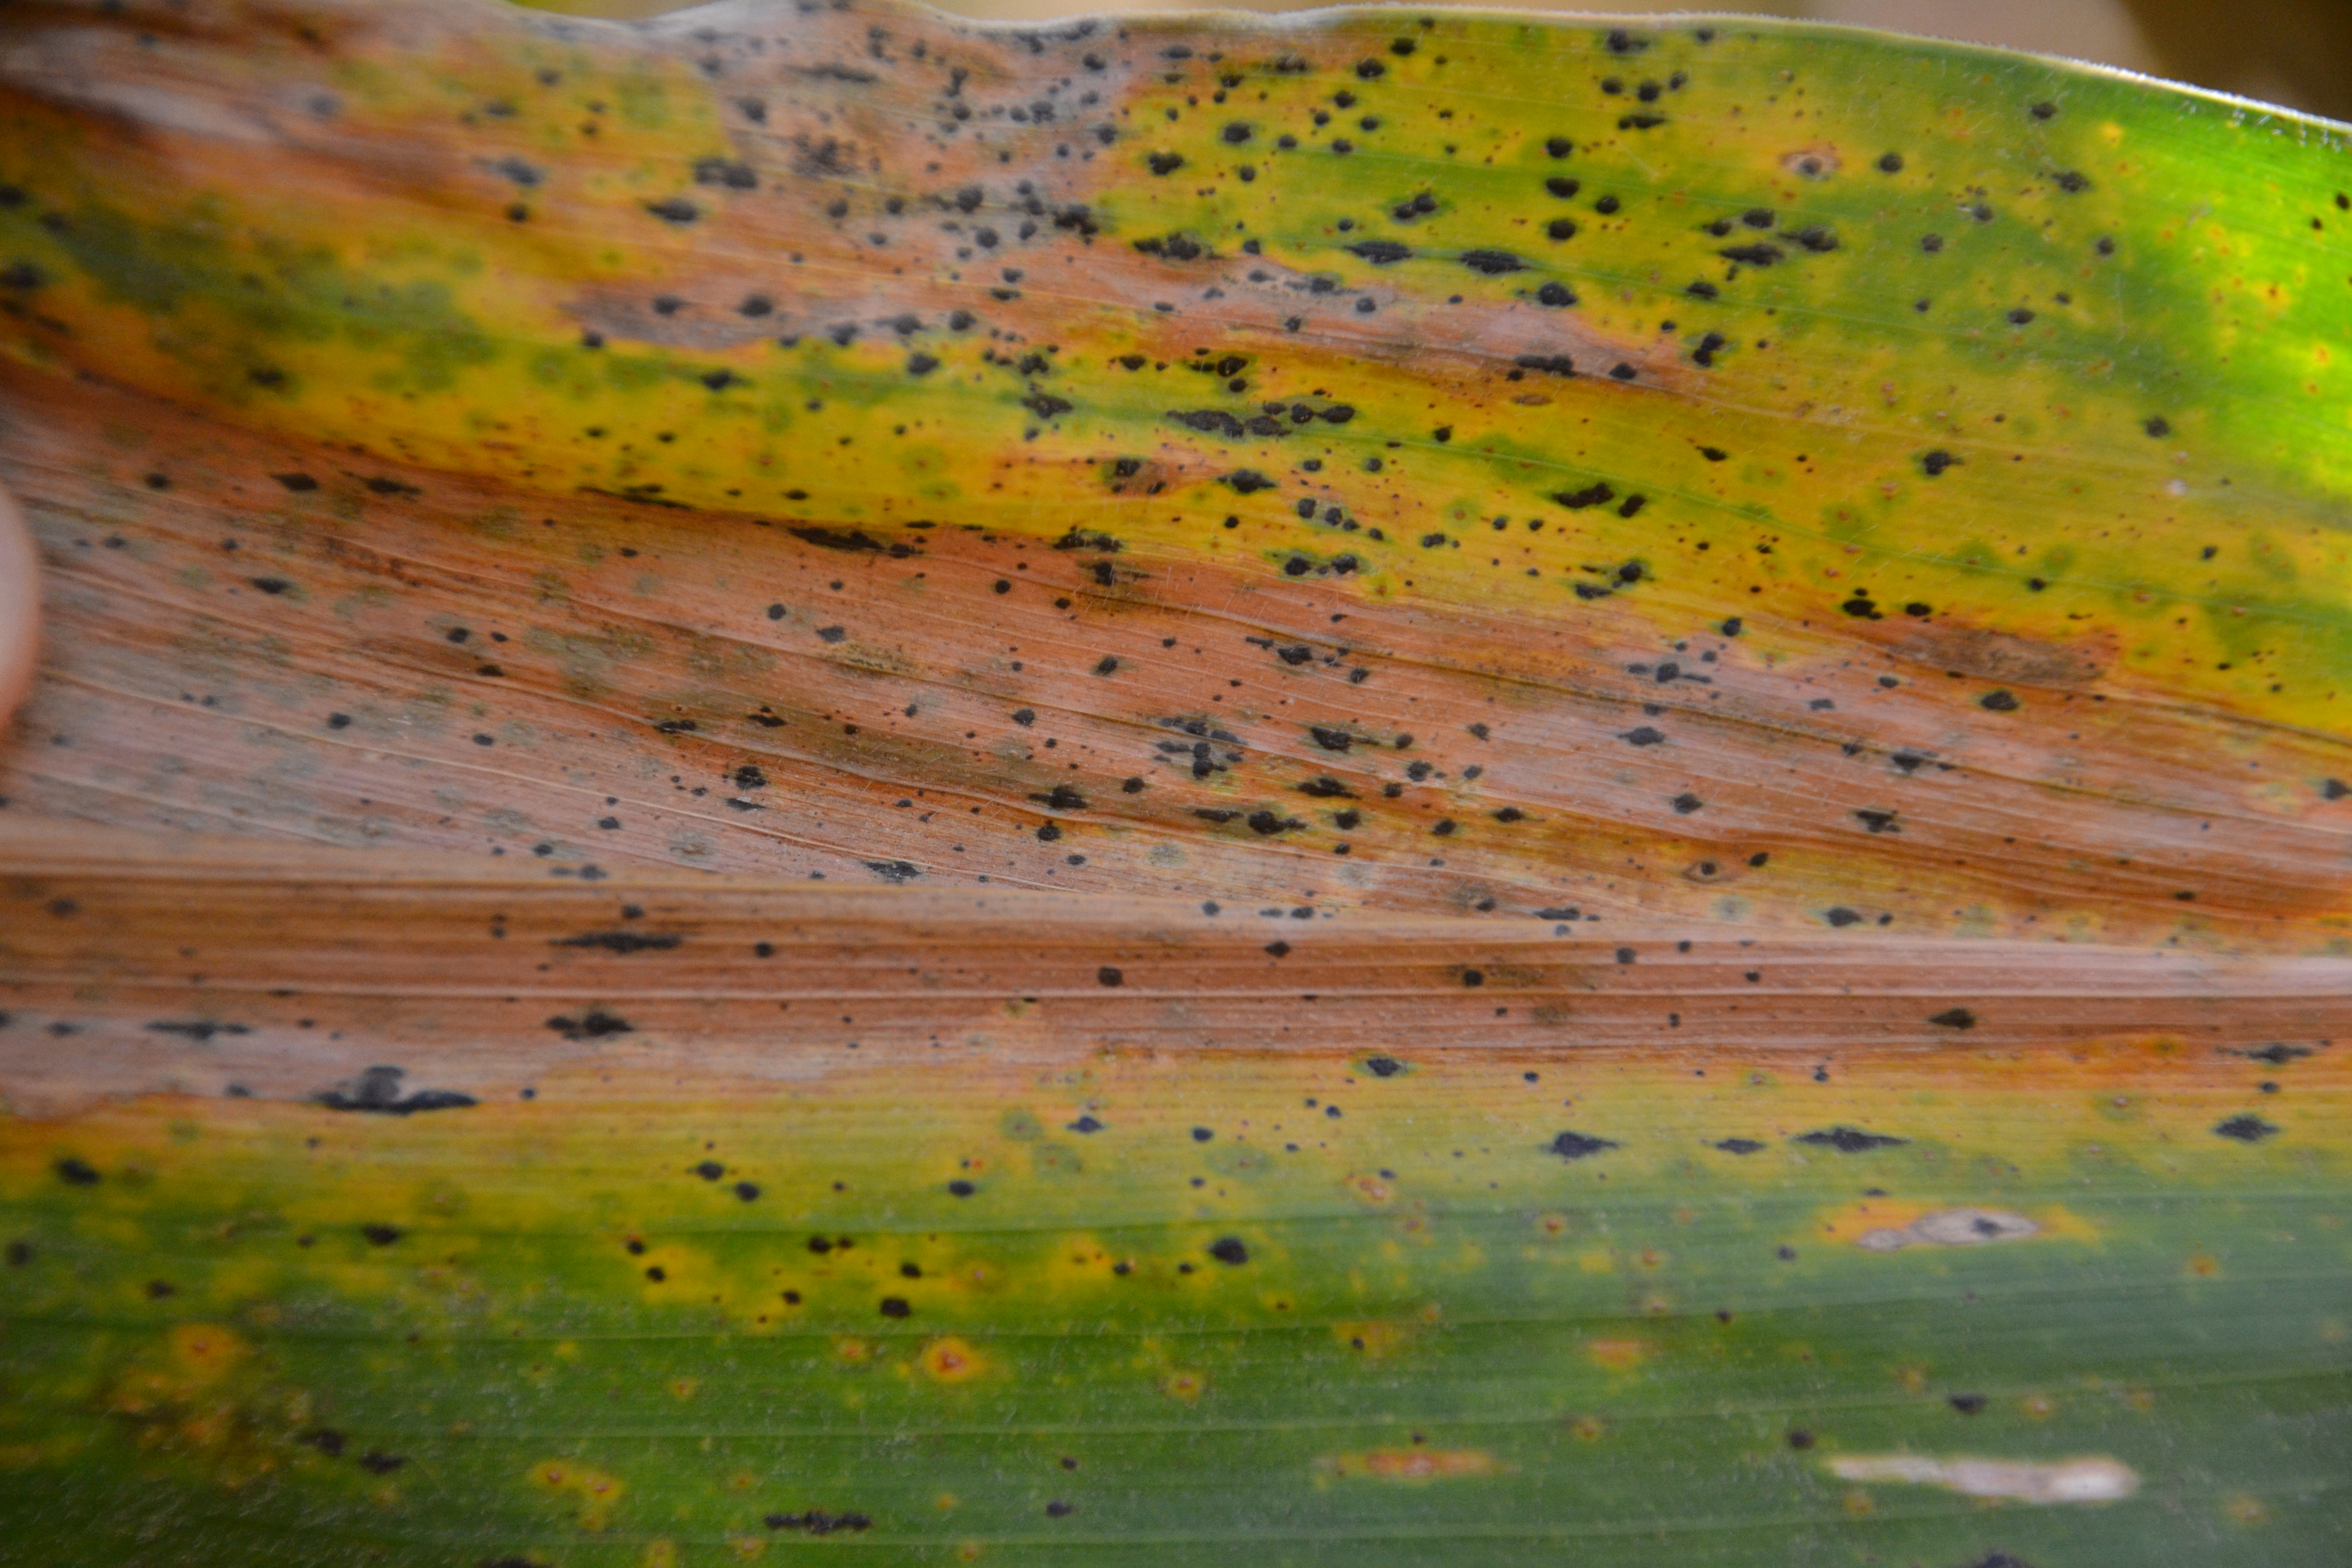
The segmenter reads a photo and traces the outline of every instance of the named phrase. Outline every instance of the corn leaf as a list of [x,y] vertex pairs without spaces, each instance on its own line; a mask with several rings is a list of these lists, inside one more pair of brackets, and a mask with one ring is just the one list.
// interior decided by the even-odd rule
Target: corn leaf
[[2352,163],[2341,126],[2074,65],[1814,26],[1382,11],[978,26],[894,4],[719,5],[628,26],[457,0],[15,5],[0,22],[0,468],[42,544],[49,633],[40,686],[0,764],[0,1540],[47,1563],[667,1565],[846,1552],[879,1562],[1875,1563],[1962,1568],[2334,1563],[2352,1552],[2352,1099],[2347,847]]

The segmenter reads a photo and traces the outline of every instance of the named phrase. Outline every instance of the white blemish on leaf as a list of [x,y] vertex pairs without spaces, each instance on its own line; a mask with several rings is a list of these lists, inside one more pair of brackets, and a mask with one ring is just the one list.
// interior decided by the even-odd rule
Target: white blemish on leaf
[[2033,1463],[1971,1458],[1937,1458],[1923,1455],[1839,1456],[1829,1460],[1829,1468],[1842,1479],[1859,1482],[1897,1482],[1936,1486],[1970,1497],[2012,1500],[2038,1505],[2115,1501],[2130,1496],[2138,1489],[2139,1478],[2129,1467],[2106,1457],[2078,1458],[2050,1463]]
[[1964,1208],[1938,1211],[1919,1216],[1906,1227],[1872,1229],[1857,1238],[1855,1245],[1868,1251],[1895,1251],[1909,1246],[1971,1246],[2026,1237],[2038,1234],[2041,1227],[2033,1221],[2015,1213]]

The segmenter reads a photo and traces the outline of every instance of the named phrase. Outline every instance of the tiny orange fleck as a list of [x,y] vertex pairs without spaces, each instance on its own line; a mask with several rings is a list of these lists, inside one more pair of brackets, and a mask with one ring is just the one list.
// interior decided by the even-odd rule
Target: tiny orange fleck
[[1320,1468],[1342,1476],[1396,1481],[1422,1481],[1496,1474],[1502,1468],[1491,1455],[1482,1450],[1445,1450],[1418,1447],[1389,1447],[1326,1457],[1318,1462]]

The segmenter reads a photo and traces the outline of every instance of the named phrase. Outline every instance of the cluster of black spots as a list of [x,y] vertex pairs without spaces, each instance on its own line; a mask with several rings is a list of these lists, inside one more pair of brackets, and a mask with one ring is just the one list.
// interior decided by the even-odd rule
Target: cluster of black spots
[[1462,252],[1457,259],[1472,270],[1485,276],[1501,276],[1526,269],[1528,264],[1516,255],[1499,249],[1481,248]]
[[887,883],[902,884],[919,879],[921,869],[913,863],[903,860],[868,860],[862,863],[867,870],[878,879]]
[[2250,1143],[2259,1142],[2277,1134],[2282,1129],[2255,1115],[2241,1114],[2223,1121],[2212,1129],[2215,1135],[2227,1139]]
[[656,201],[648,201],[643,204],[646,211],[662,221],[681,226],[690,224],[699,219],[700,212],[696,204],[683,197],[670,197]]
[[1549,282],[1538,288],[1536,297],[1540,304],[1552,308],[1564,308],[1578,303],[1577,296],[1566,286],[1557,282]]
[[1905,168],[1905,161],[1900,153],[1890,152],[1882,155],[1876,162],[1876,167],[1880,172],[1890,174],[1899,173]]
[[1619,1148],[1620,1144],[1615,1141],[1564,1130],[1546,1147],[1547,1151],[1567,1161],[1574,1161]]
[[1843,1124],[1795,1136],[1790,1142],[1811,1147],[1830,1148],[1843,1154],[1905,1145],[1908,1140],[1894,1136],[1872,1133]]
[[1938,477],[1951,468],[1960,463],[1961,459],[1945,449],[1935,449],[1923,454],[1919,460],[1922,470],[1929,478]]
[[871,1529],[873,1520],[864,1513],[850,1511],[833,1513],[813,1510],[796,1513],[772,1513],[765,1516],[762,1522],[769,1531],[796,1530],[813,1535],[822,1536],[840,1531],[857,1532]]
[[648,951],[668,951],[680,947],[683,938],[676,933],[625,931],[588,932],[559,939],[551,939],[551,946],[601,950],[617,954],[626,954]]
[[1149,153],[1146,163],[1153,175],[1165,176],[1183,166],[1185,161],[1181,154],[1164,151]]
[[697,184],[733,190],[751,190],[757,188],[758,181],[754,171],[746,163],[728,158],[713,156],[697,159],[691,167]]
[[1786,254],[1780,247],[1765,242],[1755,242],[1721,248],[1717,254],[1733,262],[1756,267],[1769,267],[1783,259]]
[[181,1037],[201,1045],[220,1035],[241,1036],[251,1033],[248,1026],[205,1019],[185,1021],[170,1020],[152,1022],[144,1026],[148,1031]]
[[1383,1055],[1377,1055],[1365,1058],[1362,1063],[1363,1068],[1376,1078],[1384,1079],[1394,1077],[1405,1070],[1405,1065],[1396,1058]]
[[1743,1156],[1763,1151],[1768,1145],[1759,1142],[1744,1138],[1734,1137],[1715,1142],[1711,1146],[1720,1151],[1739,1156]]
[[1997,689],[1987,693],[1979,699],[1979,706],[1988,711],[2000,712],[2009,712],[2017,710],[2021,705],[2017,696],[2005,689]]
[[572,1042],[602,1038],[634,1032],[634,1026],[623,1017],[599,1008],[591,1008],[576,1018],[568,1015],[552,1016],[545,1020],[545,1026]]
[[1693,361],[1704,368],[1712,368],[1716,362],[1716,355],[1723,349],[1728,346],[1728,340],[1722,333],[1711,331],[1704,333],[1693,351]]
[[2168,437],[2172,429],[2168,420],[2161,416],[2152,416],[2143,421],[2143,429],[2149,437],[2160,439]]
[[52,1165],[53,1172],[61,1182],[73,1186],[89,1186],[98,1184],[101,1179],[100,1172],[80,1158],[69,1155],[58,1158]]
[[1524,354],[1516,357],[1513,363],[1521,370],[1562,376],[1572,376],[1575,373],[1571,355],[1561,354]]
[[1597,482],[1579,490],[1554,492],[1549,499],[1570,510],[1583,510],[1616,500],[1616,493],[1611,486],[1604,482]]
[[360,1230],[363,1240],[372,1247],[385,1247],[396,1244],[405,1233],[399,1227],[381,1223],[372,1223],[361,1226]]
[[1248,1248],[1240,1238],[1229,1236],[1217,1239],[1206,1248],[1209,1256],[1230,1267],[1237,1267],[1246,1263],[1249,1258]]
[[1133,247],[1139,253],[1181,261],[1193,261],[1206,257],[1213,258],[1214,252],[1189,235],[1177,233],[1161,237],[1149,237],[1133,241]]
[[1411,247],[1398,241],[1372,239],[1350,244],[1344,249],[1376,266],[1385,266],[1403,260],[1412,255]]
[[1278,483],[1255,469],[1243,468],[1223,477],[1221,481],[1239,494],[1247,495],[1277,487]]
[[394,1066],[371,1066],[347,1088],[341,1086],[314,1095],[314,1103],[331,1110],[406,1116],[417,1112],[472,1107],[478,1103],[473,1096],[452,1090],[420,1090],[404,1095],[401,1088],[405,1070]]
[[1439,204],[1433,193],[1425,190],[1399,204],[1391,209],[1391,217],[1399,222],[1410,223],[1437,211]]
[[1870,808],[1855,808],[1852,814],[1872,835],[1887,834],[1899,834],[1901,830],[1896,821],[1897,814],[1891,810]]

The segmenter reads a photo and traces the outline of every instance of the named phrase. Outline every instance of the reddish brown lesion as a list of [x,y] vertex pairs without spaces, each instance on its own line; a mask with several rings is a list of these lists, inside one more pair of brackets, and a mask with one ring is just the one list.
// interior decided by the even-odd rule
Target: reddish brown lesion
[[[1594,936],[1528,921],[1346,913],[1307,921],[1169,902],[956,888],[852,888],[624,868],[595,881],[548,876],[545,866],[192,839],[164,842],[55,827],[0,830],[7,1027],[0,1028],[0,1085],[20,1109],[49,1115],[121,1093],[243,1093],[421,1125],[503,1113],[523,1091],[631,1100],[786,1092],[802,1084],[1035,1083],[1041,1071],[1150,1078],[1167,1070],[1254,1074],[1260,1059],[1387,1080],[1443,1069],[1472,1100],[1529,1070],[1652,1079],[1703,1095],[1755,1076],[1835,1084],[1801,1111],[1828,1121],[1892,1090],[2054,1096],[2063,1104],[2215,1106],[2208,1122],[2266,1109],[2324,1142],[2347,1069],[2336,1046],[2352,1027],[2342,960],[2205,957],[2038,942],[1715,936],[1655,922]],[[404,1109],[350,1086],[397,1064]],[[2283,1080],[2293,1100],[2268,1101],[2259,1085]],[[1350,1188],[1360,1202],[1387,1201],[1370,1181]],[[581,942],[602,931],[648,939],[637,943]]]
[[[653,864],[869,881],[883,862],[932,881],[1520,917],[1549,907],[1701,933],[1822,931],[1825,920],[1895,938],[1958,932],[2296,952],[2325,941],[2341,910],[2336,884],[2303,873],[2334,853],[2322,781],[2343,770],[2326,739],[2149,700],[2082,648],[1901,622],[1808,627],[1752,616],[1734,637],[1692,605],[1679,650],[1652,629],[1673,589],[1543,618],[1383,598],[1328,567],[1296,579],[1246,556],[1228,565],[1140,540],[1113,553],[947,527],[887,535],[920,553],[828,549],[777,527],[579,496],[517,512],[497,487],[237,434],[126,395],[40,384],[6,454],[50,553],[58,629],[31,725],[66,742],[16,750],[6,791],[23,810],[416,849],[546,851],[554,866]],[[142,429],[142,443],[94,474],[79,455],[98,427]],[[295,469],[320,476],[315,500],[268,477]],[[2020,699],[1996,720],[1978,707],[1995,689]],[[388,476],[419,493],[379,496],[362,481]],[[2251,765],[2213,770],[2217,747]]]

